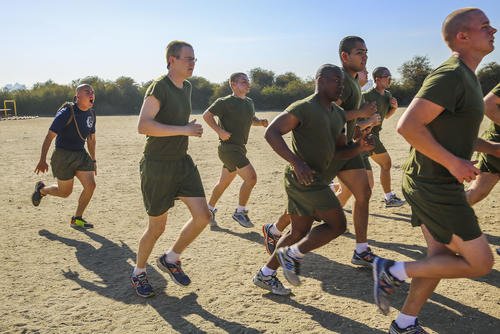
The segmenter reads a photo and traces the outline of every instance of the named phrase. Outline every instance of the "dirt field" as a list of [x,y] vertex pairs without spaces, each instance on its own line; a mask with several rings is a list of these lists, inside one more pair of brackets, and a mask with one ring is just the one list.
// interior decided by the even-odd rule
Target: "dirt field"
[[[350,265],[354,242],[352,234],[346,234],[306,257],[303,267],[303,285],[293,289],[293,295],[288,297],[275,296],[253,285],[252,278],[267,258],[262,242],[261,225],[275,221],[286,205],[281,175],[285,164],[270,148],[263,138],[264,128],[252,127],[248,149],[250,158],[258,174],[258,182],[249,202],[250,215],[257,226],[246,230],[231,219],[241,181],[237,179],[219,201],[218,219],[220,227],[211,231],[208,227],[183,255],[183,267],[194,283],[182,289],[158,270],[153,260],[148,270],[157,297],[145,300],[136,296],[129,283],[139,239],[147,222],[140,191],[138,167],[145,139],[136,133],[137,116],[97,118],[97,153],[98,165],[97,188],[85,217],[97,226],[91,231],[81,232],[68,227],[81,187],[76,181],[74,192],[68,199],[45,198],[39,207],[32,207],[30,197],[36,180],[53,181],[51,174],[39,176],[33,173],[44,137],[51,122],[49,118],[0,122],[0,185],[0,221],[3,227],[0,237],[1,252],[0,277],[3,287],[0,299],[0,333],[328,333],[385,333],[403,303],[408,284],[396,294],[391,315],[386,317],[378,313],[373,302],[371,272]],[[500,325],[499,265],[498,260],[492,273],[481,279],[444,280],[420,314],[420,320],[431,333],[497,333]],[[424,243],[419,230],[411,228],[409,206],[385,210],[378,178],[379,168],[373,163],[376,183],[370,205],[369,243],[377,254],[394,259],[417,259],[424,256]],[[208,197],[220,173],[221,165],[217,157],[217,137],[206,125],[203,137],[190,139],[190,154],[198,165]],[[474,208],[493,249],[500,244],[499,186],[487,198]],[[385,123],[382,138],[393,158],[393,188],[400,194],[401,165],[407,157],[408,145],[393,130],[401,111]],[[188,210],[179,201],[170,212],[167,230],[156,245],[152,255],[156,256],[169,246],[188,217]],[[347,203],[346,214],[352,231],[351,203]],[[277,113],[258,113],[271,120]],[[279,277],[286,283],[280,270]]]

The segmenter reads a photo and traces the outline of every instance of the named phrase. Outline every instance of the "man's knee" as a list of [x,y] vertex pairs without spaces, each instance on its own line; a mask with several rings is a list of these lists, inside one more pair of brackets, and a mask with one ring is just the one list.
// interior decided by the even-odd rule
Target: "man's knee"
[[95,180],[92,179],[92,180],[85,182],[85,184],[83,184],[83,188],[88,191],[92,191],[92,192],[94,191],[96,187],[96,183]]
[[484,276],[490,273],[493,267],[494,263],[493,255],[489,250],[487,253],[483,254],[480,256],[475,257],[473,263],[471,263],[472,271],[472,277],[479,277]]
[[198,224],[205,226],[210,222],[211,218],[211,214],[208,208],[207,209],[202,211],[195,216],[193,220],[194,221]]
[[353,191],[353,195],[358,203],[368,203],[370,199],[372,194],[372,190],[368,182],[363,187],[358,189],[354,192]]
[[60,197],[65,198],[69,197],[71,195],[73,188],[72,190],[72,186],[71,188],[59,188],[59,193]]

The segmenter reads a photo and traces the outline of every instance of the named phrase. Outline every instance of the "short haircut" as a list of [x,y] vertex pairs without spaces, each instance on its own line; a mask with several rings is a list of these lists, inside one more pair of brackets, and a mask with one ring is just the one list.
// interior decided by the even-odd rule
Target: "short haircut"
[[193,46],[186,42],[177,40],[174,40],[169,43],[166,48],[166,52],[167,70],[170,66],[169,59],[170,56],[179,57],[180,55],[181,49],[184,47],[188,47],[193,48],[191,47]]
[[378,78],[385,76],[391,76],[391,74],[388,68],[384,67],[378,67],[373,70],[372,74],[374,81],[377,77]]
[[450,48],[454,46],[453,42],[458,32],[464,32],[469,30],[469,21],[468,19],[473,12],[482,11],[478,8],[470,7],[466,7],[454,11],[447,16],[444,21],[442,25],[442,36],[446,43]]
[[319,67],[316,73],[315,78],[316,80],[322,77],[336,73],[342,73],[342,70],[338,66],[331,64],[324,64]]
[[229,80],[229,84],[236,82],[239,79],[243,77],[247,77],[247,74],[242,72],[238,72],[231,74]]
[[363,39],[361,37],[355,36],[348,36],[344,38],[340,41],[339,48],[339,55],[343,52],[350,53],[353,48],[354,50],[356,42],[365,43]]
[[76,94],[82,90],[88,88],[94,89],[93,88],[90,84],[83,83],[83,84],[78,85],[75,90],[75,94]]

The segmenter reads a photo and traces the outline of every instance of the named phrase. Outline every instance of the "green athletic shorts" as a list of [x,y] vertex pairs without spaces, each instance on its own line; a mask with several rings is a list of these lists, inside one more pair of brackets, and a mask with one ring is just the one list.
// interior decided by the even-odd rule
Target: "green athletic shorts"
[[50,161],[52,172],[54,177],[61,181],[73,179],[77,171],[95,171],[95,164],[89,154],[85,150],[75,151],[68,150],[59,148],[56,148],[53,153],[51,157],[51,163]]
[[250,164],[250,162],[246,156],[246,148],[238,145],[228,144],[221,144],[218,148],[218,155],[220,159],[223,163],[223,167],[227,169],[229,172],[233,172],[246,166]]
[[413,226],[425,225],[436,241],[446,244],[450,243],[453,233],[466,241],[478,238],[482,233],[473,209],[467,202],[463,185],[457,182],[447,183],[433,183],[419,180],[417,181],[409,175],[403,173],[402,187],[403,193],[412,210],[412,215],[411,222]]
[[370,153],[365,153],[361,154],[361,155],[364,166],[365,169],[371,171],[372,169],[371,162],[370,164],[369,157]]
[[140,164],[141,187],[145,209],[149,216],[158,216],[164,213],[174,205],[174,201],[179,197],[205,197],[204,191],[200,175],[197,168],[192,159],[188,154],[177,160],[158,161],[148,157],[142,157]]
[[386,153],[387,151],[385,147],[381,141],[379,135],[377,134],[373,134],[373,138],[375,142],[375,148],[369,153],[371,154],[369,155]]
[[[331,164],[328,170],[327,174],[334,177],[341,171],[347,170],[362,169],[366,169],[365,162],[364,163],[365,157],[358,155],[348,160],[342,160],[334,159]],[[369,169],[371,170],[371,166],[368,162]],[[366,160],[368,160],[367,158],[366,156]]]
[[314,181],[311,185],[306,186],[299,183],[289,165],[285,170],[284,179],[285,188],[288,198],[288,213],[303,216],[309,216],[314,217],[316,212],[320,212],[341,207],[339,202],[333,191],[329,187],[328,183],[318,177]]
[[[494,174],[500,174],[500,158],[488,154],[480,153],[478,155],[479,163],[478,167],[482,172],[486,172]],[[483,139],[495,142],[500,142],[500,135],[494,132],[488,131],[483,134]]]

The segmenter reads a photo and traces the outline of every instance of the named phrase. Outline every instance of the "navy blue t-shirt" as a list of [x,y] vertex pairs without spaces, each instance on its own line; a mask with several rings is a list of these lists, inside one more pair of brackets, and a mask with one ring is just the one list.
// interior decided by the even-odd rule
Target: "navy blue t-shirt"
[[[70,124],[66,125],[71,117],[71,111],[69,107],[63,107],[57,112],[50,129],[57,134],[55,147],[75,151],[84,150],[85,141],[81,139],[77,131],[74,120],[72,120]],[[89,134],[95,133],[95,113],[90,109],[86,111],[81,111],[75,103],[73,107],[75,118],[78,124],[78,129],[85,140]]]

